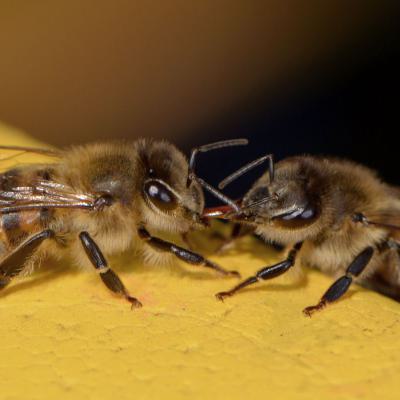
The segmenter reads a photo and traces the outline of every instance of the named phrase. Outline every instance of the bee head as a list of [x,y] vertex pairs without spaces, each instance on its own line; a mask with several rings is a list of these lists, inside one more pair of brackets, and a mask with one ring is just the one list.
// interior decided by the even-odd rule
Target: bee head
[[[181,152],[173,145],[164,141],[143,141],[143,148],[139,155],[144,172],[144,177],[142,185],[142,195],[146,209],[145,218],[147,223],[157,229],[178,232],[185,232],[191,229],[204,227],[208,221],[203,217],[204,201],[203,187],[225,202],[233,202],[217,190],[213,188],[194,173],[195,155],[200,151],[206,151],[201,148],[194,149],[189,163]],[[219,148],[223,147],[219,141]]]
[[[298,159],[294,158],[282,161],[273,166],[272,156],[268,156],[270,163],[268,173],[264,174],[253,186],[244,197],[241,206],[241,213],[230,212],[226,215],[229,219],[258,224],[268,224],[278,227],[293,229],[303,228],[315,222],[318,218],[320,209],[316,185],[315,174],[308,173],[306,165],[302,165]],[[260,159],[247,165],[224,180],[219,187],[225,186],[225,182],[230,182],[260,163]]]

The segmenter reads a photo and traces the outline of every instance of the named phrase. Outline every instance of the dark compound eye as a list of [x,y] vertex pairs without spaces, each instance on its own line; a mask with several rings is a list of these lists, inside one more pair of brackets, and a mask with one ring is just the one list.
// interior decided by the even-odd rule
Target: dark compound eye
[[315,211],[313,207],[309,206],[301,213],[300,217],[303,219],[311,219],[315,217]]
[[175,195],[162,183],[154,180],[146,181],[144,188],[145,192],[154,205],[163,210],[171,210],[177,206],[177,200]]
[[314,218],[315,214],[315,211],[311,206],[307,206],[303,211],[299,210],[296,210],[290,213],[281,216],[282,219],[287,220],[291,220],[296,218],[298,219],[302,219],[306,220]]
[[305,227],[315,222],[319,215],[316,209],[309,205],[303,210],[296,210],[289,213],[280,215],[273,218],[279,225],[283,227],[292,229]]

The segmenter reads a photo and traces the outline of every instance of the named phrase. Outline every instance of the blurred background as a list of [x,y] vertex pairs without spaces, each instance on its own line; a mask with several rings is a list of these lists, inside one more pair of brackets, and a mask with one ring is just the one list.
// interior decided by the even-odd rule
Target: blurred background
[[[248,137],[252,142],[247,148],[233,149],[205,155],[199,161],[199,173],[214,183],[241,164],[266,152],[275,154],[277,159],[296,153],[322,153],[348,157],[378,169],[385,179],[400,185],[398,145],[395,138],[399,136],[400,7],[398,1],[334,0],[300,2],[293,0],[214,0],[190,1],[178,0],[142,2],[132,0],[96,1],[69,0],[3,1],[0,5],[0,120],[23,129],[40,139],[59,146],[96,140],[145,136],[161,137],[171,140],[187,152],[193,146],[216,140],[237,137]],[[242,193],[259,170],[231,188],[233,197]]]

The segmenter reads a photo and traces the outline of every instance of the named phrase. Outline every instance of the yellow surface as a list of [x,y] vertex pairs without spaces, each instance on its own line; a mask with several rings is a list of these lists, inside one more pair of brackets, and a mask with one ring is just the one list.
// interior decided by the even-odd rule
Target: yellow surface
[[[305,285],[294,285],[282,278],[263,284],[223,303],[217,302],[212,295],[216,292],[230,287],[237,280],[216,278],[212,273],[180,264],[170,268],[142,266],[127,253],[112,262],[131,292],[143,302],[144,308],[134,311],[123,301],[111,296],[96,275],[81,273],[50,262],[31,277],[15,282],[0,294],[0,355],[1,399],[289,399],[398,399],[400,395],[400,305],[375,293],[355,287],[346,298],[310,319],[303,316],[300,310],[316,301],[331,282],[330,278],[315,272],[307,272]],[[230,268],[240,270],[244,276],[278,257],[253,239],[245,239],[225,255],[211,258]],[[0,126],[0,143],[35,144],[27,139]]]

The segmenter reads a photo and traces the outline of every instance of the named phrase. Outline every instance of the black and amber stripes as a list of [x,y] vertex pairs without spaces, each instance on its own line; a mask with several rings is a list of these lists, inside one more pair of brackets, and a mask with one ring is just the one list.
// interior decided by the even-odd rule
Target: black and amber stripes
[[[4,213],[0,213],[0,257],[4,249],[11,249],[17,246],[29,236],[33,233],[47,228],[52,215],[51,210],[42,207],[42,209],[17,212]],[[11,169],[0,174],[0,195],[7,199],[7,193],[11,192],[20,187],[29,186],[37,179],[50,179],[49,171],[42,168],[35,169]]]

